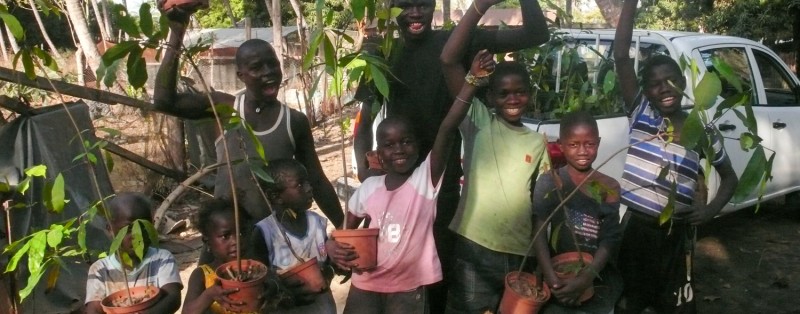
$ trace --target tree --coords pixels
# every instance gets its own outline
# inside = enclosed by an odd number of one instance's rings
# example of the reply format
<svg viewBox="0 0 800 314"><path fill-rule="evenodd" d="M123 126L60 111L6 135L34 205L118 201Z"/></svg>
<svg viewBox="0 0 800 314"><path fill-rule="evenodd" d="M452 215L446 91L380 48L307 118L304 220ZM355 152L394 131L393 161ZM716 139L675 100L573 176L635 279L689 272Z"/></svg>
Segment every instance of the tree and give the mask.
<svg viewBox="0 0 800 314"><path fill-rule="evenodd" d="M278 57L281 62L280 67L281 67L281 71L285 73L284 69L283 54L283 39L282 20L281 7L280 0L264 0L264 1L272 23L273 39L272 45Z"/></svg>
<svg viewBox="0 0 800 314"><path fill-rule="evenodd" d="M57 49L50 37L39 14L39 10L37 7L35 0L28 0L30 7L31 5L31 10L36 20L38 26L45 41L50 49L52 54L54 54L55 58L60 61L63 61L63 58Z"/></svg>
<svg viewBox="0 0 800 314"><path fill-rule="evenodd" d="M92 37L85 17L83 14L83 8L80 0L65 0L65 8L73 26L75 34L77 38L82 51L86 58L88 64L93 71L97 70L102 61L99 53Z"/></svg>
<svg viewBox="0 0 800 314"><path fill-rule="evenodd" d="M616 28L618 23L619 17L621 13L621 5L624 0L595 0L595 1L599 8L603 17L608 25L613 28Z"/></svg>

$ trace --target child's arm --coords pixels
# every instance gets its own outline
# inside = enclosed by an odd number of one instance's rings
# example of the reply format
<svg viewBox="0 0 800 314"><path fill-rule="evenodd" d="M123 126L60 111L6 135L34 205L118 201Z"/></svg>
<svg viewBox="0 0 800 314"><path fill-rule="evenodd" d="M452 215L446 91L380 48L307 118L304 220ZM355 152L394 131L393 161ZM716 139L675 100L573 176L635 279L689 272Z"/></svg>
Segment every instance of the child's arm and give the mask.
<svg viewBox="0 0 800 314"><path fill-rule="evenodd" d="M308 121L306 116L301 113L293 111L291 117L292 130L296 139L295 159L301 162L307 170L309 175L309 181L312 186L314 196L313 197L322 211L335 227L340 227L344 221L343 212L338 197L332 185L325 175L314 146L314 141Z"/></svg>
<svg viewBox="0 0 800 314"><path fill-rule="evenodd" d="M223 289L218 279L213 287L205 288L205 276L202 269L198 267L192 273L190 277L187 289L187 293L182 308L182 314L208 313L212 313L208 311L213 302L216 301L221 304L237 304L241 303L229 299L227 295L236 291L236 288L228 289Z"/></svg>
<svg viewBox="0 0 800 314"><path fill-rule="evenodd" d="M154 306L148 309L147 313L157 314L170 313L175 313L180 308L181 304L181 292L182 286L180 283L176 283L172 282L164 285L160 287L161 293L163 295L157 302Z"/></svg>
<svg viewBox="0 0 800 314"><path fill-rule="evenodd" d="M543 230L535 240L534 249L538 264L546 282L550 288L555 289L559 288L563 285L556 275L552 265L550 253L547 242L547 224L545 221L546 217L541 217L535 214L534 219L534 228L533 230L534 234L540 230Z"/></svg>
<svg viewBox="0 0 800 314"><path fill-rule="evenodd" d="M180 54L180 50L183 44L183 39L190 17L197 8L184 9L177 7L164 14L169 20L170 33L167 46L162 57L161 63L155 79L152 109L174 115L183 118L194 119L214 117L207 109L210 107L207 94L177 93L177 84ZM215 104L220 103L233 104L234 97L228 93L212 92L212 98ZM163 10L163 1L159 1L159 9Z"/></svg>
<svg viewBox="0 0 800 314"><path fill-rule="evenodd" d="M353 246L349 244L336 241L330 237L326 242L326 249L330 262L340 270L349 270L359 265L352 263L352 261L358 258ZM356 216L349 212L347 214L347 229L356 229L364 219Z"/></svg>
<svg viewBox="0 0 800 314"><path fill-rule="evenodd" d="M84 311L85 314L104 314L100 301L92 301L85 304Z"/></svg>
<svg viewBox="0 0 800 314"><path fill-rule="evenodd" d="M482 16L471 6L466 12L455 28L452 32L441 53L440 58L442 69L447 85L449 91L451 95L457 95L461 90L464 85L464 81L465 72L462 64L472 33ZM487 8L499 2L495 0L475 0L474 6L479 6L483 8ZM479 4L479 2L486 2L489 4Z"/></svg>
<svg viewBox="0 0 800 314"><path fill-rule="evenodd" d="M614 43L614 61L623 99L624 100L626 112L631 112L636 104L634 103L636 96L639 91L639 86L634 67L634 60L630 58L629 51L631 46L634 23L634 17L636 10L638 0L626 0L623 4L620 18L617 27Z"/></svg>
<svg viewBox="0 0 800 314"><path fill-rule="evenodd" d="M555 190L555 185L551 171L545 173L540 176L533 185L531 193L532 197L533 225L533 235L539 234L534 243L534 249L538 264L541 271L548 286L554 289L560 287L562 284L556 275L552 267L550 251L548 245L547 218L559 203L557 194Z"/></svg>
<svg viewBox="0 0 800 314"><path fill-rule="evenodd" d="M720 182L718 190L713 200L705 206L694 205L694 210L687 216L691 224L696 225L702 224L715 217L730 200L735 192L735 189L738 184L738 178L732 166L729 158L725 156L724 160L719 164L715 166L715 168L720 177ZM703 184L701 182L697 184Z"/></svg>
<svg viewBox="0 0 800 314"><path fill-rule="evenodd" d="M495 31L495 36L491 46L484 47L494 53L501 52L510 52L533 47L544 43L549 40L549 33L544 15L540 6L538 0L519 0L522 17L522 27ZM475 11L477 7L483 15L493 5L504 0L475 0L474 6L470 6L469 10Z"/></svg>

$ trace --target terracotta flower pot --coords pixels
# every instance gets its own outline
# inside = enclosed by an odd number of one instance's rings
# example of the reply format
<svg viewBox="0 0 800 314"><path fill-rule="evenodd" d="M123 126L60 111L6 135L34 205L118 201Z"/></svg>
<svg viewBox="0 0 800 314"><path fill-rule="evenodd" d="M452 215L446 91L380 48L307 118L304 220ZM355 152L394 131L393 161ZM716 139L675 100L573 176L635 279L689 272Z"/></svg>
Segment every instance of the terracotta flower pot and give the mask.
<svg viewBox="0 0 800 314"><path fill-rule="evenodd" d="M551 262L556 275L559 279L568 279L576 277L584 265L590 264L593 260L593 258L591 254L584 252L580 253L583 261L583 265L580 265L581 258L578 254L578 252L567 252L555 256L551 258ZM593 296L594 290L593 286L589 286L582 294L579 299L580 302L584 302L588 300Z"/></svg>
<svg viewBox="0 0 800 314"><path fill-rule="evenodd" d="M357 259L352 261L358 265L357 269L363 271L372 269L377 266L377 240L379 232L379 228L367 228L365 229L334 230L332 234L332 238L337 241L352 245L358 255Z"/></svg>
<svg viewBox="0 0 800 314"><path fill-rule="evenodd" d="M217 276L220 280L223 289L239 288L239 291L229 294L227 297L235 301L243 301L244 305L232 305L224 306L227 310L235 312L254 312L260 309L261 304L258 301L264 287L263 282L265 281L267 273L267 267L263 264L254 260L244 259L240 261L242 268L246 273L249 269L252 273L249 279L245 281L240 281L235 279L231 279L231 277L227 270L228 269L235 273L238 273L238 269L237 261L233 261L220 265L215 271Z"/></svg>
<svg viewBox="0 0 800 314"><path fill-rule="evenodd" d="M166 0L163 6L163 10L168 11L176 7L180 7L188 9L189 8L195 7L195 9L201 9L209 7L209 0Z"/></svg>
<svg viewBox="0 0 800 314"><path fill-rule="evenodd" d="M550 291L547 285L541 285L535 275L529 273L513 271L507 274L505 278L505 287L497 314L536 314L550 298Z"/></svg>
<svg viewBox="0 0 800 314"><path fill-rule="evenodd" d="M130 288L130 295L133 300L133 304L131 306L128 297L128 290L124 289L113 293L104 298L101 302L102 307L104 312L108 314L117 314L136 313L147 309L155 305L159 298L160 294L160 288L153 286L140 286Z"/></svg>
<svg viewBox="0 0 800 314"><path fill-rule="evenodd" d="M320 268L316 257L310 259L291 268L278 276L283 280L288 279L298 280L304 283L308 293L318 293L324 291L327 286L327 283Z"/></svg>

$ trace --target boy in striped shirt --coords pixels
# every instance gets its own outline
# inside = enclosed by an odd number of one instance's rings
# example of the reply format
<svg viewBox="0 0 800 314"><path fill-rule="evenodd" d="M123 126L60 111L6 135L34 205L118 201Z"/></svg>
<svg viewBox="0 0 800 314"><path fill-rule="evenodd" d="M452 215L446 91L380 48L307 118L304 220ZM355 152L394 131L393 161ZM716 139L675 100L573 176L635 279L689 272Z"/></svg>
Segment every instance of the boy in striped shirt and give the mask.
<svg viewBox="0 0 800 314"><path fill-rule="evenodd" d="M688 115L681 107L682 94L686 81L678 64L669 56L659 55L648 58L641 72L641 87L637 83L633 60L629 56L633 25L633 19L638 1L626 1L623 6L614 44L614 56L624 101L631 118L630 144L636 144L629 148L622 180L622 203L629 207L623 222L627 220L620 251L618 264L623 275L624 291L616 309L618 313L639 313L651 306L659 313L695 313L696 309L692 284L692 263L696 226L713 218L732 197L738 180L722 144L722 139L713 128L707 128L713 149L713 156L702 156L700 151L687 149L679 144L683 124ZM721 180L715 198L707 203L704 193L697 193L697 187L704 185L700 158L707 158L718 172ZM659 218L674 190L674 209L671 221L660 226ZM673 141L668 142L655 136L665 133L668 122L674 126ZM666 176L661 175L663 168L668 170ZM704 136L699 147L703 147L706 140Z"/></svg>

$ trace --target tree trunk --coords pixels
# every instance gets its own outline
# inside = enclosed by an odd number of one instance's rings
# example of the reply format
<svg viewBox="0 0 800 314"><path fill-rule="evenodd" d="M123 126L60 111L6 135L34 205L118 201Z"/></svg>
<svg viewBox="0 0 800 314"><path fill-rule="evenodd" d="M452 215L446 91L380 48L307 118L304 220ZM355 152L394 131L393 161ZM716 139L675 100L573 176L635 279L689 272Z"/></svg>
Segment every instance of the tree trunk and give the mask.
<svg viewBox="0 0 800 314"><path fill-rule="evenodd" d="M20 50L20 48L15 38L9 28L7 26L5 27L6 33L7 37L8 35L8 40L14 54L18 53Z"/></svg>
<svg viewBox="0 0 800 314"><path fill-rule="evenodd" d="M98 27L100 31L102 39L106 41L110 40L110 37L106 28L106 24L105 24L103 16L100 12L99 8L98 7L97 0L91 0L89 2L95 17L98 23Z"/></svg>
<svg viewBox="0 0 800 314"><path fill-rule="evenodd" d="M35 18L40 29L44 39L51 51L51 52L59 63L64 64L62 55L58 51L51 39L44 26L38 10L36 4L34 0L29 0L29 4L31 5L31 9Z"/></svg>
<svg viewBox="0 0 800 314"><path fill-rule="evenodd" d="M234 27L234 28L238 27L238 23L233 13L229 0L222 0L222 2L225 7L227 13Z"/></svg>
<svg viewBox="0 0 800 314"><path fill-rule="evenodd" d="M88 64L94 73L101 63L101 57L95 45L88 27L88 25L82 10L81 1L79 0L65 0L65 6L68 16L71 21L80 46L86 58Z"/></svg>
<svg viewBox="0 0 800 314"><path fill-rule="evenodd" d="M297 17L296 22L298 30L299 50L301 52L307 52L307 36L306 32L307 28L307 22L304 17L305 16L301 5L298 0L289 0L290 3ZM305 112L310 125L315 126L316 116L314 105L310 102L313 95L309 95L306 91L310 90L310 86L307 85L312 81L311 74L304 71L298 75L301 80L304 92L302 94Z"/></svg>
<svg viewBox="0 0 800 314"><path fill-rule="evenodd" d="M794 69L796 75L800 75L800 7L796 6L792 8L793 18L793 37L795 60Z"/></svg>
<svg viewBox="0 0 800 314"><path fill-rule="evenodd" d="M272 45L277 55L280 62L281 71L284 72L283 51L282 23L281 10L280 0L264 0L270 17L272 22L273 38Z"/></svg>
<svg viewBox="0 0 800 314"><path fill-rule="evenodd" d="M5 42L5 37L1 29L0 31L0 48L2 51L2 55L3 59L5 62L9 62L9 56L8 58L7 48Z"/></svg>
<svg viewBox="0 0 800 314"><path fill-rule="evenodd" d="M113 28L111 26L109 14L109 10L107 1L102 1L98 4L100 4L101 10L103 17L102 21L98 20L98 23L103 21L103 24L109 37L107 38L111 41L119 40L120 39L115 36Z"/></svg>
<svg viewBox="0 0 800 314"><path fill-rule="evenodd" d="M442 12L443 24L446 25L450 23L451 21L451 14L450 16L451 11L450 4L450 0L442 0Z"/></svg>
<svg viewBox="0 0 800 314"><path fill-rule="evenodd" d="M622 0L595 0L607 25L613 28L616 28L618 23L621 12L621 8Z"/></svg>

